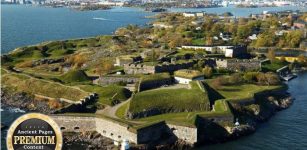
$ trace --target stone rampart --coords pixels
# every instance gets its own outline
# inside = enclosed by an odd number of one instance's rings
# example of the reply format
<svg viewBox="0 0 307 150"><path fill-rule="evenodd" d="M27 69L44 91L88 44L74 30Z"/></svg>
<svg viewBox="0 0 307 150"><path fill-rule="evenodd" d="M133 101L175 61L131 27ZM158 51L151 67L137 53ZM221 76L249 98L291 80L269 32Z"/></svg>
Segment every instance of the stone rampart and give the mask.
<svg viewBox="0 0 307 150"><path fill-rule="evenodd" d="M163 121L138 129L132 129L127 125L122 124L108 119L103 118L89 117L64 116L56 115L51 116L54 120L59 126L62 132L79 132L92 131L96 131L102 135L116 141L120 141L126 138L130 142L138 144L146 144L155 141L159 140L165 135L170 135L175 136L179 139L181 139L191 144L195 144L197 141L197 128L181 126L176 125L168 124Z"/></svg>
<svg viewBox="0 0 307 150"><path fill-rule="evenodd" d="M259 70L261 66L261 62L260 60L250 59L216 59L216 62L217 68L223 68L228 70L237 71L255 70Z"/></svg>
<svg viewBox="0 0 307 150"><path fill-rule="evenodd" d="M150 74L166 72L173 72L182 69L187 69L193 66L195 62L194 61L192 62L181 63L175 64L165 64L152 66L141 64L128 64L124 65L124 70L126 74Z"/></svg>
<svg viewBox="0 0 307 150"><path fill-rule="evenodd" d="M96 121L94 117L84 117L66 116L52 116L53 120L58 124L62 132L79 132L92 131L96 131Z"/></svg>
<svg viewBox="0 0 307 150"><path fill-rule="evenodd" d="M139 78L133 77L117 76L105 76L101 77L95 80L98 80L94 82L100 85L106 85L119 83L123 82L122 83L132 84L130 83L135 83L139 81Z"/></svg>
<svg viewBox="0 0 307 150"><path fill-rule="evenodd" d="M129 127L109 120L100 118L96 118L95 121L96 127L96 131L102 135L116 141L120 141L124 139L126 139L131 142L138 144L137 134L130 131L129 132Z"/></svg>
<svg viewBox="0 0 307 150"><path fill-rule="evenodd" d="M193 127L180 126L171 124L166 124L169 129L170 129L171 133L172 133L179 139L183 140L188 143L193 144L197 143L197 128Z"/></svg>

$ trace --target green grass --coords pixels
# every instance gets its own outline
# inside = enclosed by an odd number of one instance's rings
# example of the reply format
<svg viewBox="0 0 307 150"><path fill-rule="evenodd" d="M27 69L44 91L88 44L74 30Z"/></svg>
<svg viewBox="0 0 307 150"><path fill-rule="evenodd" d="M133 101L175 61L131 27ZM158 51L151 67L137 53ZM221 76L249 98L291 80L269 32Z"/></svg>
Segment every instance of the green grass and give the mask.
<svg viewBox="0 0 307 150"><path fill-rule="evenodd" d="M272 86L263 86L252 84L244 84L240 85L232 85L222 86L221 88L217 89L212 88L223 97L228 100L233 101L237 101L253 98L254 94L260 92L267 90L272 90L277 89L282 87L282 85ZM208 79L207 82L211 87L212 87L211 83Z"/></svg>
<svg viewBox="0 0 307 150"><path fill-rule="evenodd" d="M128 110L130 103L127 103L123 105L116 111L116 116L122 119L125 119L126 118L125 114L126 116L126 111Z"/></svg>
<svg viewBox="0 0 307 150"><path fill-rule="evenodd" d="M108 105L113 105L116 100L120 101L124 101L128 99L131 95L131 92L123 87L121 86L114 85L110 85L105 87L103 87L96 85L79 85L80 88L84 90L89 92L93 92L97 93L99 97L98 102L98 103Z"/></svg>
<svg viewBox="0 0 307 150"><path fill-rule="evenodd" d="M168 110L179 112L187 111L191 112L192 111L203 111L208 110L209 102L208 98L207 93L202 91L199 87L196 82L191 82L192 89L168 89L152 90L141 92L136 94L131 101L129 109L129 112L137 113L142 111L151 109Z"/></svg>
<svg viewBox="0 0 307 150"><path fill-rule="evenodd" d="M4 76L2 76L2 83L0 84L10 87L12 87L18 90L18 91L22 91L33 94L37 94L49 97L56 98L63 98L77 101L83 98L89 94L90 93L80 90L67 86L58 83L50 82L44 80L33 78L31 78L21 74L7 74Z"/></svg>
<svg viewBox="0 0 307 150"><path fill-rule="evenodd" d="M199 39L193 39L192 41L192 45L205 45L205 40L201 38Z"/></svg>
<svg viewBox="0 0 307 150"><path fill-rule="evenodd" d="M266 72L273 71L271 72L276 72L276 70L277 70L289 64L290 63L279 61L280 60L275 60L271 63L265 64L263 64L261 68L262 68L262 71Z"/></svg>
<svg viewBox="0 0 307 150"><path fill-rule="evenodd" d="M226 112L230 110L228 105L226 101L224 100L217 100L216 102L215 100L214 107L215 112Z"/></svg>
<svg viewBox="0 0 307 150"><path fill-rule="evenodd" d="M80 82L89 81L90 79L83 70L71 70L60 77L61 80L66 83L76 82Z"/></svg>
<svg viewBox="0 0 307 150"><path fill-rule="evenodd" d="M155 81L159 80L170 79L171 77L169 73L155 73L157 74L143 75L141 78L143 83L144 82L148 82Z"/></svg>
<svg viewBox="0 0 307 150"><path fill-rule="evenodd" d="M183 112L179 113L172 113L157 115L149 117L139 119L135 119L135 121L155 122L158 121L165 121L169 123L180 125L189 126L195 126L196 116L196 115L201 112Z"/></svg>
<svg viewBox="0 0 307 150"><path fill-rule="evenodd" d="M47 53L51 56L48 57L55 58L56 58L64 56L69 54L73 54L74 52L74 50L70 49L59 49L55 50L52 50Z"/></svg>
<svg viewBox="0 0 307 150"><path fill-rule="evenodd" d="M179 70L174 72L174 76L185 78L193 79L194 78L199 77L203 75L200 71L196 70L195 70L181 69L183 70Z"/></svg>
<svg viewBox="0 0 307 150"><path fill-rule="evenodd" d="M7 71L2 68L1 69L1 75L3 75L9 72L7 72Z"/></svg>

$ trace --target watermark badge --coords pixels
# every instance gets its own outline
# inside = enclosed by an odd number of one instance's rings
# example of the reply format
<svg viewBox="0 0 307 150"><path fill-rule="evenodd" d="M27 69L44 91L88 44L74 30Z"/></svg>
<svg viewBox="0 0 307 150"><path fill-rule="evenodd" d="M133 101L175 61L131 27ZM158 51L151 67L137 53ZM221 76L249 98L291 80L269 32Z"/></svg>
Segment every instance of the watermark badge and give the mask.
<svg viewBox="0 0 307 150"><path fill-rule="evenodd" d="M10 127L7 134L7 146L8 150L61 150L62 146L62 136L61 131L56 122L52 120L49 116L37 113L30 113L22 116L15 120L13 124Z"/></svg>

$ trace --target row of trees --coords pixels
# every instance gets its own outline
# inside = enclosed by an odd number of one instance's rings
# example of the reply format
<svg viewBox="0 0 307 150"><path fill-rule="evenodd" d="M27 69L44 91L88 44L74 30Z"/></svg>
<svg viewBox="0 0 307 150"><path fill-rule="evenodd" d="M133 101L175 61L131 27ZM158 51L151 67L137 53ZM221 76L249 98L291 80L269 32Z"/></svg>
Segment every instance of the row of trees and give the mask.
<svg viewBox="0 0 307 150"><path fill-rule="evenodd" d="M252 83L260 85L265 85L269 86L273 85L277 85L281 83L280 79L277 74L270 72L266 73L258 72L247 72L243 74L237 73L235 73L229 76L221 76L214 79L213 78L212 85L213 87L217 89L221 89L223 86L236 85L240 85L246 83Z"/></svg>

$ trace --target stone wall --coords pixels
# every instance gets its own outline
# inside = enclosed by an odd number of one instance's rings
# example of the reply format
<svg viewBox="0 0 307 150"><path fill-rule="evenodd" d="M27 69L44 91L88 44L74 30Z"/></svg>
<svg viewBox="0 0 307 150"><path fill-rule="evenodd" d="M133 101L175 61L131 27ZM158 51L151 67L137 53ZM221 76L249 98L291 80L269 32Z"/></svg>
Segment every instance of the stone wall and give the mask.
<svg viewBox="0 0 307 150"><path fill-rule="evenodd" d="M137 134L129 131L129 127L125 125L121 125L118 123L105 119L100 118L96 118L95 120L96 127L96 131L102 135L116 141L120 141L124 139L126 139L131 142L138 144L138 141Z"/></svg>
<svg viewBox="0 0 307 150"><path fill-rule="evenodd" d="M183 140L188 143L193 144L197 143L197 128L191 127L180 126L171 124L167 124L167 126L174 135L179 139Z"/></svg>
<svg viewBox="0 0 307 150"><path fill-rule="evenodd" d="M130 130L130 127L126 125L107 119L103 118L87 117L65 116L60 116L54 115L50 117L52 117L54 121L58 124L62 132L79 132L92 131L96 131L102 135L116 141L120 141L126 138L130 142L138 144L147 144L159 140L165 135L170 135L175 136L179 139L186 141L187 143L194 144L197 142L197 128L181 126L169 124L166 124L164 121L155 123L151 125L135 130Z"/></svg>
<svg viewBox="0 0 307 150"><path fill-rule="evenodd" d="M95 83L101 85L106 85L119 83L121 82L129 84L138 82L139 80L139 78L134 77L118 76L104 76L102 77L101 77L97 79L95 80L97 81L92 81Z"/></svg>
<svg viewBox="0 0 307 150"><path fill-rule="evenodd" d="M255 70L259 70L261 68L261 64L260 60L250 59L217 59L216 62L217 68L222 68L234 71L238 71Z"/></svg>
<svg viewBox="0 0 307 150"><path fill-rule="evenodd" d="M96 131L96 122L94 117L82 117L58 116L51 116L54 121L58 124L62 132L79 132L92 131Z"/></svg>
<svg viewBox="0 0 307 150"><path fill-rule="evenodd" d="M138 143L141 144L145 144L154 141L156 141L162 138L163 134L165 134L168 130L168 129L164 121L162 121L140 129L136 131L138 132L137 133Z"/></svg>
<svg viewBox="0 0 307 150"><path fill-rule="evenodd" d="M124 72L127 74L154 74L155 72L155 66L149 66L141 64L125 64L124 67Z"/></svg>
<svg viewBox="0 0 307 150"><path fill-rule="evenodd" d="M194 60L193 62L180 63L176 64L167 64L151 66L142 64L128 64L124 65L124 70L126 74L150 74L166 72L173 72L182 69L187 69L191 67L195 64Z"/></svg>

